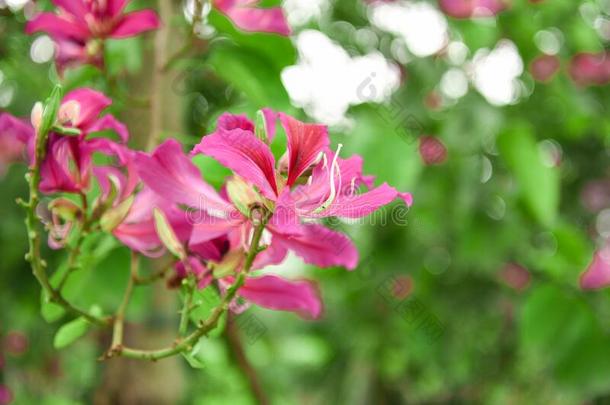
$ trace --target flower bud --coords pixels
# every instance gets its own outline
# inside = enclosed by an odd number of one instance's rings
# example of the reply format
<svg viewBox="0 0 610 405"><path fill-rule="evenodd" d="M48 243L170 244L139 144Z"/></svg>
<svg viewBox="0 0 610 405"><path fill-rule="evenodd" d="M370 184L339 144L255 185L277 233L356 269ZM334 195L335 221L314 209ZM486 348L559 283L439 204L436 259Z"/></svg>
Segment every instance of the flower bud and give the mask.
<svg viewBox="0 0 610 405"><path fill-rule="evenodd" d="M153 212L156 230L160 240L169 251L181 260L185 260L187 256L185 249L183 245L178 238L165 215L160 209L154 208Z"/></svg>
<svg viewBox="0 0 610 405"><path fill-rule="evenodd" d="M105 212L102 216L100 220L100 224L102 229L107 232L111 232L119 225L120 225L128 214L134 201L135 197L132 195L123 201L115 207Z"/></svg>

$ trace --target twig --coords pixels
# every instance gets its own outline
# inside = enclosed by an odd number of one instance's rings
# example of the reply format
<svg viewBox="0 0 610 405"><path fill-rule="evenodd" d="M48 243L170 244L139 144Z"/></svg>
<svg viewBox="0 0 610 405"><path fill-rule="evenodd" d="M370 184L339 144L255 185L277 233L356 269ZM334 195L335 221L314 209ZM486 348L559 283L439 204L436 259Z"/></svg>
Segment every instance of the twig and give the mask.
<svg viewBox="0 0 610 405"><path fill-rule="evenodd" d="M153 273L149 275L144 276L140 276L138 275L135 280L134 279L136 285L143 285L150 284L160 279L164 278L165 274L166 274L168 269L167 267L163 267L162 269Z"/></svg>
<svg viewBox="0 0 610 405"><path fill-rule="evenodd" d="M136 279L138 275L139 261L139 257L138 253L132 251L131 254L130 275L122 301L114 317L114 323L112 343L110 351L113 352L120 352L123 343L125 314L131 299Z"/></svg>
<svg viewBox="0 0 610 405"><path fill-rule="evenodd" d="M194 290L196 286L196 282L191 275L187 280L186 287L187 290L185 300L181 314L180 322L179 327L179 335L184 336L187 332L189 317L190 312L192 308L192 302L193 298Z"/></svg>
<svg viewBox="0 0 610 405"><path fill-rule="evenodd" d="M150 110L151 115L150 134L147 141L146 150L152 150L158 143L161 137L161 133L163 126L163 118L164 116L163 103L165 99L163 82L164 68L167 59L167 54L171 33L169 24L157 31L155 39L154 68L153 69L152 82L154 85L152 88ZM172 16L172 7L171 0L159 0L158 2L160 15L163 21L170 21Z"/></svg>
<svg viewBox="0 0 610 405"><path fill-rule="evenodd" d="M269 404L270 402L263 388L256 371L249 361L245 351L235 322L231 314L228 315L227 326L225 336L230 349L231 354L234 358L238 366L248 383L257 403L264 405Z"/></svg>
<svg viewBox="0 0 610 405"><path fill-rule="evenodd" d="M38 223L36 215L36 209L40 201L39 190L41 179L40 167L46 155L48 133L37 133L37 140L33 165L30 169L27 178L29 185L29 199L27 203L22 201L19 202L26 209L26 217L25 222L27 230L29 249L25 259L29 261L34 275L40 284L49 300L61 306L67 311L84 318L91 323L103 326L109 325L109 321L105 319L92 315L87 312L75 307L67 301L65 299L58 290L54 289L47 276L46 269L46 263L41 257L41 236L38 227Z"/></svg>

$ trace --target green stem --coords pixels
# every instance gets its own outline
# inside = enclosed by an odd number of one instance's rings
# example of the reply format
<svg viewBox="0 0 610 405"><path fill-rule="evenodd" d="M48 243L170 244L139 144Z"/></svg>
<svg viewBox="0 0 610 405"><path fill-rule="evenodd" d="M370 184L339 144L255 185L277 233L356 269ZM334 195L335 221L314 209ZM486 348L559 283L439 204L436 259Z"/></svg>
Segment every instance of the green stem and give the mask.
<svg viewBox="0 0 610 405"><path fill-rule="evenodd" d="M109 357L115 352L120 352L122 347L124 332L124 321L126 312L133 293L135 282L138 276L139 260L139 255L135 252L131 252L131 267L130 275L122 301L114 317L113 337Z"/></svg>
<svg viewBox="0 0 610 405"><path fill-rule="evenodd" d="M47 134L36 134L39 140L36 146L34 163L27 177L29 185L29 199L27 203L22 203L26 211L26 217L25 222L27 230L29 249L25 259L29 261L34 275L40 284L49 300L61 306L67 311L77 316L83 317L90 322L102 326L108 326L108 321L102 318L94 316L82 310L75 307L67 301L65 299L58 290L54 289L49 280L46 273L46 263L41 257L41 236L38 227L38 221L36 215L36 209L40 201L39 191L38 191L41 179L40 166L46 155L46 142Z"/></svg>
<svg viewBox="0 0 610 405"><path fill-rule="evenodd" d="M90 231L90 220L88 214L88 204L86 194L82 192L80 193L83 217L83 223L74 246L70 251L68 259L68 267L66 271L63 275L57 287L58 292L62 291L71 274L79 268L77 261L81 251L81 249L86 237Z"/></svg>
<svg viewBox="0 0 610 405"><path fill-rule="evenodd" d="M186 287L187 290L184 305L181 314L180 322L179 327L179 335L183 337L186 333L188 328L189 316L192 305L194 290L196 285L196 281L191 277L189 277Z"/></svg>
<svg viewBox="0 0 610 405"><path fill-rule="evenodd" d="M251 245L245 260L244 268L237 276L233 284L227 290L220 304L213 310L211 315L204 321L202 321L197 329L183 339L176 341L172 346L156 350L142 350L123 347L118 355L130 358L155 361L187 351L191 350L198 341L216 327L221 317L228 309L230 304L235 297L238 290L244 283L246 278L250 271L254 261L259 252L259 246L262 235L270 215L265 215L261 222L255 229Z"/></svg>

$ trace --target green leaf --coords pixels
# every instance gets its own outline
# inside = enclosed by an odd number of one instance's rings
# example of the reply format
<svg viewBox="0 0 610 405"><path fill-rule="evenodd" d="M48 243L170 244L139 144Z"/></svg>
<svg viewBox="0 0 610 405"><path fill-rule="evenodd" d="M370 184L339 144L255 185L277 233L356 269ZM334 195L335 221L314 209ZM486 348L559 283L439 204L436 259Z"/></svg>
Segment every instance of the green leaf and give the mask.
<svg viewBox="0 0 610 405"><path fill-rule="evenodd" d="M37 155L43 152L46 145L49 131L50 131L56 121L60 106L62 95L62 88L60 84L57 84L52 91L50 95L46 100L43 106L42 115L36 143L36 151Z"/></svg>
<svg viewBox="0 0 610 405"><path fill-rule="evenodd" d="M43 318L44 318L46 322L51 323L55 322L65 315L65 310L60 306L52 302L48 302L43 298L41 305L41 314Z"/></svg>
<svg viewBox="0 0 610 405"><path fill-rule="evenodd" d="M243 47L223 45L213 49L209 61L215 72L227 82L233 85L244 93L257 108L268 107L278 110L287 110L291 108L288 96L280 80L280 71L273 68L271 61L266 60L264 56Z"/></svg>
<svg viewBox="0 0 610 405"><path fill-rule="evenodd" d="M542 225L546 227L552 227L558 213L560 193L560 174L557 168L549 167L545 165L531 128L527 125L518 125L503 133L498 140L498 144L501 155L515 177L520 189L520 195L532 216Z"/></svg>
<svg viewBox="0 0 610 405"><path fill-rule="evenodd" d="M70 345L85 334L88 330L91 324L86 320L81 317L63 325L57 332L54 339L54 347L58 349L64 348Z"/></svg>
<svg viewBox="0 0 610 405"><path fill-rule="evenodd" d="M220 304L221 298L217 291L212 288L206 288L202 290L196 290L193 299L193 303L195 307L190 313L190 317L193 323L197 324L201 321L206 319L212 312L212 310ZM226 325L226 311L219 320L217 327L208 334L208 336L217 337L221 335Z"/></svg>
<svg viewBox="0 0 610 405"><path fill-rule="evenodd" d="M202 369L206 367L205 362L202 356L201 350L202 344L202 340L200 340L189 353L181 353L182 355L193 368L198 369Z"/></svg>

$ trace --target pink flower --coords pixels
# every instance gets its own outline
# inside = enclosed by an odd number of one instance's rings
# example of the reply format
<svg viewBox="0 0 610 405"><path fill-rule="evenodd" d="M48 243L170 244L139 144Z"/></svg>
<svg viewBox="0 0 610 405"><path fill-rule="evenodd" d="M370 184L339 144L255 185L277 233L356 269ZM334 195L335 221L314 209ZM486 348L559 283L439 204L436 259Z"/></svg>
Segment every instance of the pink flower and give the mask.
<svg viewBox="0 0 610 405"><path fill-rule="evenodd" d="M230 19L231 19L236 26L246 31L259 32L275 33L286 36L290 35L291 31L289 27L281 7L261 8L256 7L260 0L213 0L213 5Z"/></svg>
<svg viewBox="0 0 610 405"><path fill-rule="evenodd" d="M575 83L581 86L604 85L610 82L610 52L592 53L580 53L574 56L570 62L569 72L572 79Z"/></svg>
<svg viewBox="0 0 610 405"><path fill-rule="evenodd" d="M42 31L48 33L54 40L58 47L58 63L60 70L68 65L76 63L90 63L98 66L102 65L103 45L102 41L108 38L120 39L134 36L146 31L156 29L160 26L160 22L155 12L151 10L141 10L124 14L124 8L130 0L52 0L58 8L58 13L42 12L26 25L26 33L30 34Z"/></svg>
<svg viewBox="0 0 610 405"><path fill-rule="evenodd" d="M529 69L532 76L535 80L543 83L548 82L552 79L559 69L560 67L560 62L558 57L554 55L548 55L544 54L536 57L531 63Z"/></svg>
<svg viewBox="0 0 610 405"><path fill-rule="evenodd" d="M610 285L610 252L607 246L603 249L599 250L594 253L592 261L584 272L580 275L580 285L581 289L585 290L598 289L606 287Z"/></svg>
<svg viewBox="0 0 610 405"><path fill-rule="evenodd" d="M398 197L411 204L411 196L407 193L400 193L385 183L362 194L355 194L359 186L371 187L372 179L362 175L362 158L355 156L349 159L341 159L327 148L329 143L326 126L305 124L283 114L278 114L288 137L288 150L278 165L267 143L255 136L254 124L245 117L226 114L220 117L217 132L205 137L193 150L194 154L203 153L213 157L234 172L236 176L228 181L225 190L226 196L222 196L202 180L199 170L183 155L179 143L168 140L150 156L140 153L136 158L136 165L143 182L155 192L175 204L181 204L191 208L193 227L190 244L197 245L236 230L247 235L251 230L249 215L251 209L257 206L268 206L274 211L267 227L276 258L282 259L288 250L293 251L307 262L321 267L338 266L354 269L358 261L358 253L349 239L344 235L312 222L331 216L357 218L365 216ZM265 113L269 139L274 135L275 115L267 110Z"/></svg>
<svg viewBox="0 0 610 405"><path fill-rule="evenodd" d="M4 175L9 164L19 161L25 158L25 150L30 138L33 138L33 128L25 121L14 117L7 113L2 113L0 116L0 177Z"/></svg>
<svg viewBox="0 0 610 405"><path fill-rule="evenodd" d="M465 19L475 17L482 17L493 16L507 8L507 1L503 0L439 0L439 6L444 13L454 18Z"/></svg>
<svg viewBox="0 0 610 405"><path fill-rule="evenodd" d="M40 185L41 191L47 193L62 192L78 192L82 190L86 190L89 186L92 169L92 157L94 152L100 152L110 156L116 156L124 165L129 158L127 150L111 140L104 138L88 138L89 134L109 130L119 135L121 144L126 142L129 136L126 126L110 114L101 116L102 111L113 102L100 92L86 88L70 91L64 98L59 111L58 124L66 127L79 129L82 133L77 136L67 136L52 132L49 136L47 156L41 166L41 172L42 180Z"/></svg>
<svg viewBox="0 0 610 405"><path fill-rule="evenodd" d="M92 169L92 154L97 152L116 157L124 165L129 157L129 152L122 145L105 138L89 138L90 134L103 131L112 131L119 135L120 143L125 143L129 135L126 127L113 116L109 114L100 117L102 111L111 104L111 100L101 93L86 87L69 92L62 101L56 124L65 127L80 130L80 135L68 136L53 132L49 133L46 157L41 164L41 177L40 190L45 193L66 192L78 192L88 188ZM14 146L27 147L29 161L33 163L34 155L35 129L40 123L42 111L41 105L37 105L32 112L32 126L6 114L0 115L0 132L6 140L11 132Z"/></svg>

